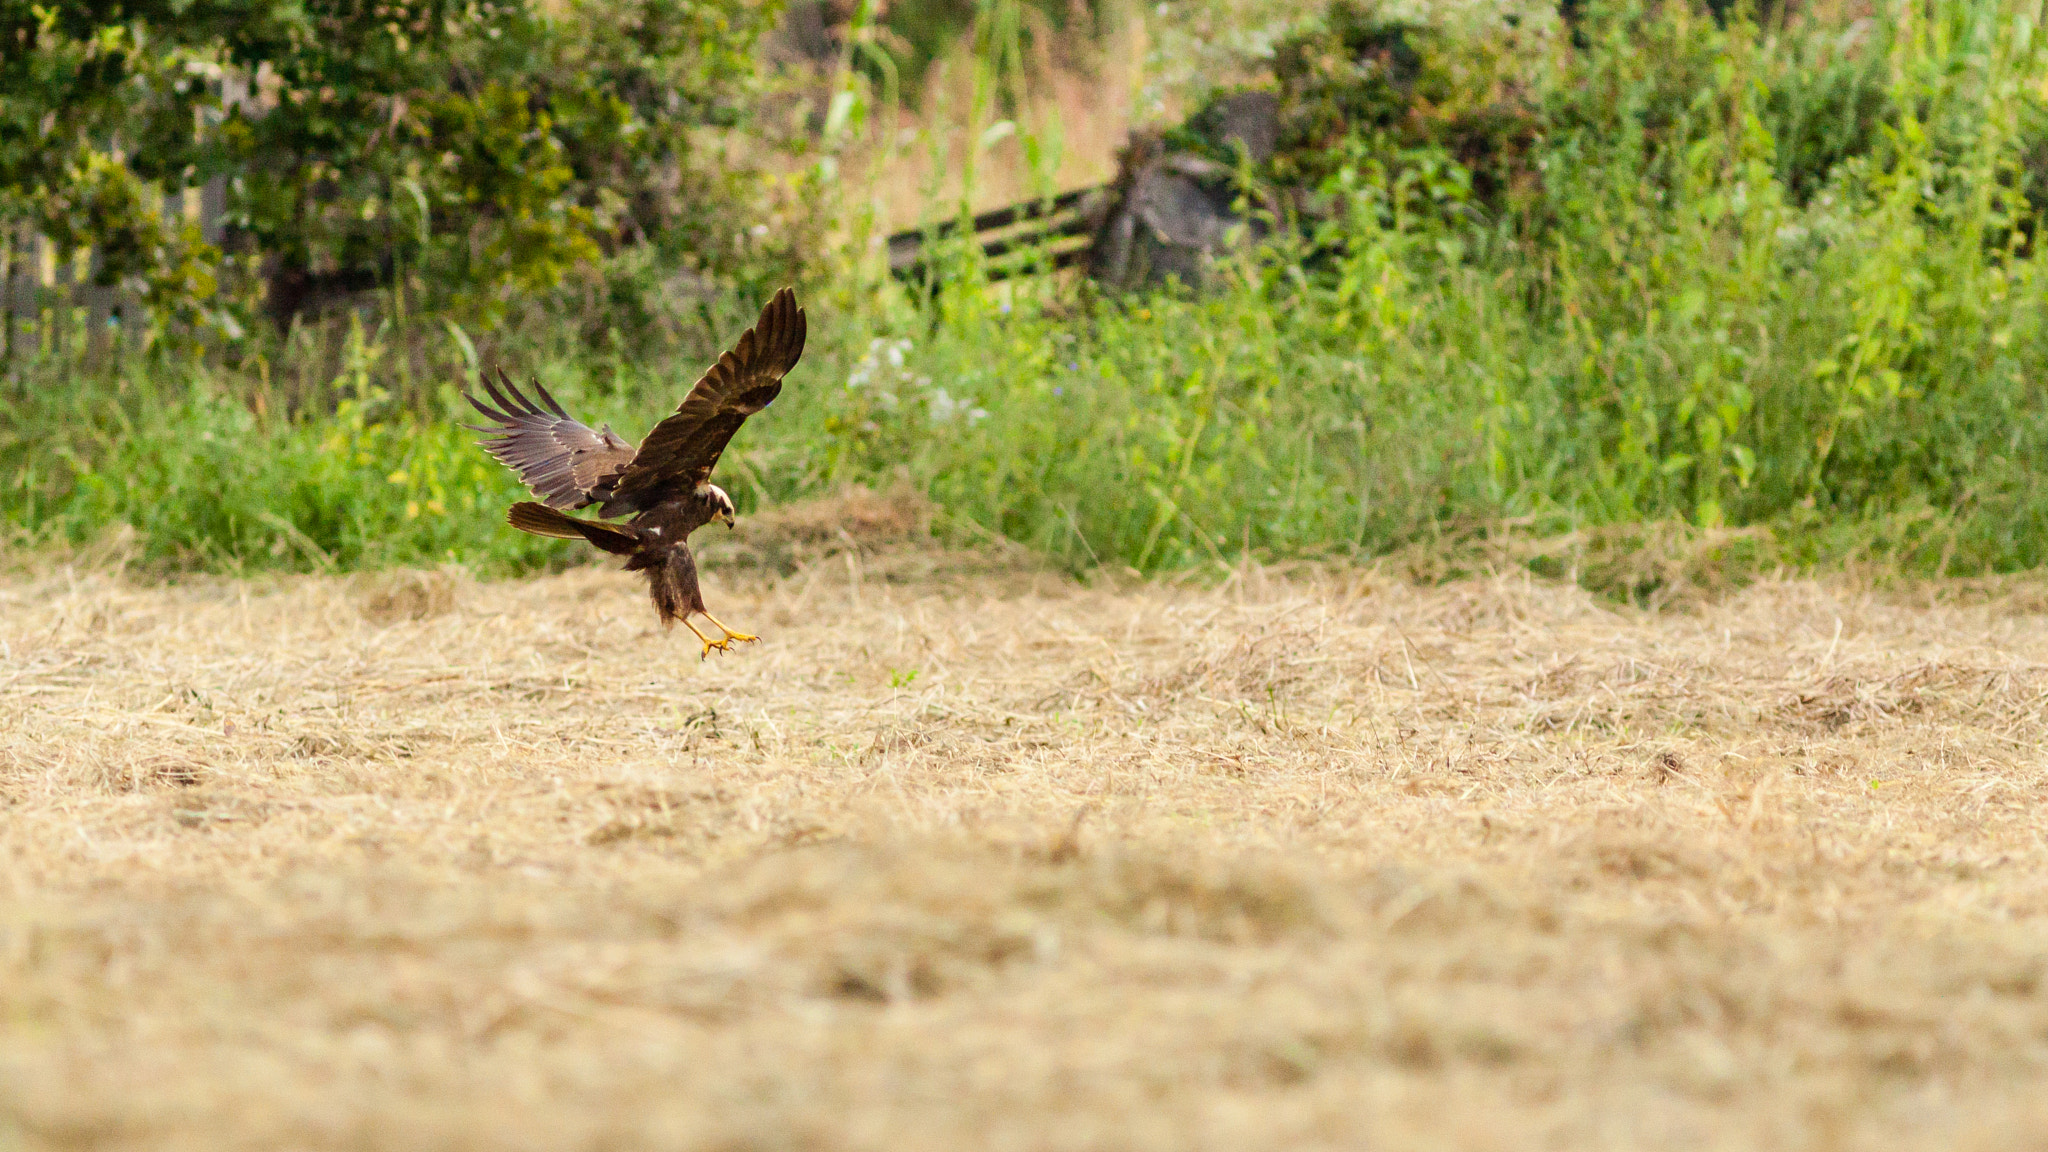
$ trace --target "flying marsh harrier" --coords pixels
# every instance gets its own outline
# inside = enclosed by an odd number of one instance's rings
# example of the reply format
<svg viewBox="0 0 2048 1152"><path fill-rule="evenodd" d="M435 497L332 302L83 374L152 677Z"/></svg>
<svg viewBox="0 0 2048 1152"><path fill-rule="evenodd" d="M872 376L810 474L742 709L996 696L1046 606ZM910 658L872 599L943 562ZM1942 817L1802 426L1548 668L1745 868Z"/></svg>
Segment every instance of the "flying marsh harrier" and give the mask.
<svg viewBox="0 0 2048 1152"><path fill-rule="evenodd" d="M627 557L626 570L646 572L653 602L665 626L680 619L704 644L704 654L758 638L730 629L706 610L687 536L714 519L732 526L735 512L731 498L708 479L725 446L747 418L778 396L784 375L800 360L806 333L806 317L790 288L784 288L763 309L756 324L700 378L673 414L662 420L635 450L607 426L597 431L572 418L536 380L531 387L539 403L519 391L500 368L495 384L487 374L480 379L495 408L466 392L465 397L491 424L467 427L486 434L485 449L515 471L541 501L513 504L507 520L515 528L541 536L584 540L606 552ZM596 505L599 518L630 517L621 524L578 518L564 512ZM700 614L723 634L711 640L689 620Z"/></svg>

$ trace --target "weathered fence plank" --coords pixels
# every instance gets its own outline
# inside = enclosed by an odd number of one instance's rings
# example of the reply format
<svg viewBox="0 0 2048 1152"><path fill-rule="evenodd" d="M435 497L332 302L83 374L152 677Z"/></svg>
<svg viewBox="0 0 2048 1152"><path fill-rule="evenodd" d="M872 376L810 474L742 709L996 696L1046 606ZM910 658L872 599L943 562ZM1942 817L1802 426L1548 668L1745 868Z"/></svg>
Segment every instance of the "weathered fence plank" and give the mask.
<svg viewBox="0 0 2048 1152"><path fill-rule="evenodd" d="M11 234L0 234L0 357L12 360L34 348L64 349L72 330L83 323L86 339L85 354L96 362L110 352L116 340L125 340L146 327L148 316L140 297L122 286L93 284L90 270L96 266L97 254L89 251L65 258L48 238L26 228ZM207 243L219 244L224 231L226 188L224 179L216 177L199 186L163 196L161 212L198 226Z"/></svg>

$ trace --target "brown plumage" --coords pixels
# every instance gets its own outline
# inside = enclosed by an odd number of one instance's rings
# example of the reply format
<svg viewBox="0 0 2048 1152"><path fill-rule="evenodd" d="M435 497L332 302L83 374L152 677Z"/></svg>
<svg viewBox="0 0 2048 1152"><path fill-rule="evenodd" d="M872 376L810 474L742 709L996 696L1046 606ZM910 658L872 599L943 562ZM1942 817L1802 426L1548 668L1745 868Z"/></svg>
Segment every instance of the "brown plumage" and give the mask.
<svg viewBox="0 0 2048 1152"><path fill-rule="evenodd" d="M607 426L595 431L571 417L537 381L532 385L537 401L524 395L500 369L496 383L485 374L481 382L495 409L465 391L465 398L492 423L470 428L488 434L484 448L516 472L543 503L520 502L509 511L508 524L535 535L585 540L604 551L627 557L627 570L646 572L653 601L665 625L681 619L704 644L706 652L756 638L730 630L705 610L687 535L713 519L733 523L734 509L728 494L708 481L712 469L742 422L778 396L783 378L800 359L806 335L806 315L785 287L764 307L756 324L700 378L672 415L662 420L634 450ZM576 518L565 512L594 505L600 517L631 516L623 525ZM712 641L689 622L690 615L703 615L724 634Z"/></svg>

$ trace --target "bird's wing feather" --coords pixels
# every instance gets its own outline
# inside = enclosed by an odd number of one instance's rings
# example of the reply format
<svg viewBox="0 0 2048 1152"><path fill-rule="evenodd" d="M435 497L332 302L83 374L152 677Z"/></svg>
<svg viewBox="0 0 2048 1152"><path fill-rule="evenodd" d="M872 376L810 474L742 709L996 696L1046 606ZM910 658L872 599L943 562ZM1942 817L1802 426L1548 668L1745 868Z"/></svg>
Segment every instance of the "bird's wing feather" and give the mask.
<svg viewBox="0 0 2048 1152"><path fill-rule="evenodd" d="M649 509L706 481L729 440L748 416L761 410L779 394L783 377L800 360L806 336L806 313L796 305L794 290L783 288L764 307L756 324L702 376L676 410L650 432L617 482L604 512L609 515L620 506L633 510Z"/></svg>
<svg viewBox="0 0 2048 1152"><path fill-rule="evenodd" d="M560 509L581 508L609 493L609 482L617 477L634 457L634 449L608 428L600 432L577 421L536 381L531 385L538 401L523 394L500 369L495 383L488 374L480 374L482 386L496 407L489 406L465 390L464 397L491 423L487 426L465 425L487 435L482 447L517 473L523 482L550 507Z"/></svg>

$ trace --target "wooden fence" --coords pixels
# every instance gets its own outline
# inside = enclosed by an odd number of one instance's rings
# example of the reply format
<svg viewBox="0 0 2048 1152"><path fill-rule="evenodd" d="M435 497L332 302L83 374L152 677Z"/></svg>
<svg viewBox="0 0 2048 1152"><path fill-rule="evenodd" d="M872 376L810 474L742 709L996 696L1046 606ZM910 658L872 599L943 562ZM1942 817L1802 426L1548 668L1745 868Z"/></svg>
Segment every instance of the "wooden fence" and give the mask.
<svg viewBox="0 0 2048 1152"><path fill-rule="evenodd" d="M990 281L1021 274L1086 264L1091 260L1096 233L1115 193L1111 185L1078 189L1049 199L1037 199L980 214L967 222L964 229L981 249ZM924 280L931 268L928 246L959 236L963 230L960 220L949 220L928 227L900 232L887 238L890 271L899 278L914 282Z"/></svg>
<svg viewBox="0 0 2048 1152"><path fill-rule="evenodd" d="M90 248L64 254L45 237L26 229L10 234L0 233L0 357L9 360L39 353L81 352L94 356L107 353L136 332L146 331L150 319L143 301L125 287L94 283L98 257ZM220 243L225 205L225 181L217 177L201 187L185 189L164 198L163 208L198 226L208 243Z"/></svg>

